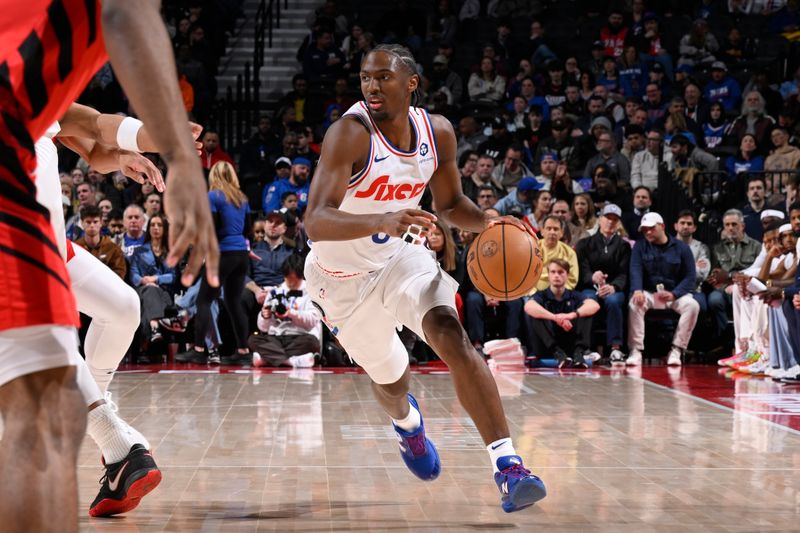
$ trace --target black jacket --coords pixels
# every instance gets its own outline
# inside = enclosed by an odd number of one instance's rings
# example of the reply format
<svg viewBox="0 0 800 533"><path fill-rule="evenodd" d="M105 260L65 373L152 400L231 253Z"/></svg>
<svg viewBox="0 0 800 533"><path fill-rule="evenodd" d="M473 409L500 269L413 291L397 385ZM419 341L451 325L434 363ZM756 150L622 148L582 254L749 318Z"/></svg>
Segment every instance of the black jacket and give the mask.
<svg viewBox="0 0 800 533"><path fill-rule="evenodd" d="M618 292L627 290L628 284L628 275L631 252L630 245L618 235L614 235L607 245L602 234L598 231L595 235L577 242L576 251L580 269L577 289L593 289L592 274L599 270L607 274L606 283L613 285Z"/></svg>

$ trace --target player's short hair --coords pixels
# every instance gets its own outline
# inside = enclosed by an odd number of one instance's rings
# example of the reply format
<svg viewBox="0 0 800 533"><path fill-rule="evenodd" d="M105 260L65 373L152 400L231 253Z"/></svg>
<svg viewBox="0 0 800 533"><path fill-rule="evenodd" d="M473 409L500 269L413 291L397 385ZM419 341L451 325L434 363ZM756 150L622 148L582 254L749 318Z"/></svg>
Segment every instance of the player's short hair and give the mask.
<svg viewBox="0 0 800 533"><path fill-rule="evenodd" d="M300 278L304 278L304 269L305 261L302 255L295 253L293 253L286 258L281 267L282 273L286 277L289 273L293 273Z"/></svg>
<svg viewBox="0 0 800 533"><path fill-rule="evenodd" d="M389 44L381 44L372 49L370 53L381 51L385 52L396 57L407 71L412 75L420 76L417 67L417 63L411 51L407 47L394 43ZM412 95L411 104L414 105L421 100L422 95L421 90L421 78L418 86Z"/></svg>
<svg viewBox="0 0 800 533"><path fill-rule="evenodd" d="M83 220L90 218L102 218L102 213L98 206L88 205L80 208L80 219Z"/></svg>
<svg viewBox="0 0 800 533"><path fill-rule="evenodd" d="M570 266L569 262L562 258L552 258L548 263L548 271L550 266L550 265L554 264L558 266L564 270L568 273L570 272Z"/></svg>

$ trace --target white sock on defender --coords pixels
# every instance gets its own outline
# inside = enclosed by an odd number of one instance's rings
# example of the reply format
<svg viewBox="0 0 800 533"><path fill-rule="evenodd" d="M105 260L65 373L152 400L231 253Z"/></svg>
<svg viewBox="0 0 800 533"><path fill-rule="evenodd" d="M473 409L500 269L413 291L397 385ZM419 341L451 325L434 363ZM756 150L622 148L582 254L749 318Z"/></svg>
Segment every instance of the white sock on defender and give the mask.
<svg viewBox="0 0 800 533"><path fill-rule="evenodd" d="M133 445L141 444L150 450L150 445L143 435L129 425L118 416L110 403L105 403L89 412L87 432L99 447L107 464L119 462L126 457Z"/></svg>
<svg viewBox="0 0 800 533"><path fill-rule="evenodd" d="M512 443L512 439L510 437L506 438L500 439L489 444L486 448L490 456L494 472L499 472L497 465L497 460L501 457L513 455L517 455Z"/></svg>
<svg viewBox="0 0 800 533"><path fill-rule="evenodd" d="M408 416L401 420L392 419L395 425L407 432L412 432L416 430L421 424L421 417L420 413L414 406L409 403L409 407L410 407Z"/></svg>

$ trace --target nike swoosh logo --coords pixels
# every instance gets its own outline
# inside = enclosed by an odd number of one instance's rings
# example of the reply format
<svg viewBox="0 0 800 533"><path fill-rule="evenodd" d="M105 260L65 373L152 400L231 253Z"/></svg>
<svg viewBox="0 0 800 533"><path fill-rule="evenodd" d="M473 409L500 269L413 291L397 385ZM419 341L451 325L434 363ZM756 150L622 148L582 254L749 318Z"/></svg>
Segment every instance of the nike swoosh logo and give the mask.
<svg viewBox="0 0 800 533"><path fill-rule="evenodd" d="M112 492L117 490L118 485L122 475L127 466L128 466L129 462L126 462L118 472L115 478L109 481L109 488Z"/></svg>
<svg viewBox="0 0 800 533"><path fill-rule="evenodd" d="M504 444L506 443L501 443L495 446L491 446L492 450L495 450Z"/></svg>
<svg viewBox="0 0 800 533"><path fill-rule="evenodd" d="M376 155L373 162L378 163L388 158L390 156L385 156L382 158L378 158Z"/></svg>

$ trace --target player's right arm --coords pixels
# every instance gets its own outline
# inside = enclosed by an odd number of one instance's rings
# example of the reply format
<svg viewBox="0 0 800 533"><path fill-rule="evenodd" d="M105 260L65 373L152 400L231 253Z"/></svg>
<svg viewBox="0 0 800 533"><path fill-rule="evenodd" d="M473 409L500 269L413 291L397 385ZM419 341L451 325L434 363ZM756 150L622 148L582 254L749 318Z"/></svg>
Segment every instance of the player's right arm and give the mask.
<svg viewBox="0 0 800 533"><path fill-rule="evenodd" d="M361 168L368 163L369 132L357 120L345 117L334 123L326 133L318 166L310 186L309 198L304 222L307 235L311 241L339 241L352 240L370 236L376 233L383 233L398 237L402 236L413 223L432 231L435 215L419 210L404 210L383 215L365 214L352 214L339 209L347 190L348 184L354 168Z"/></svg>

